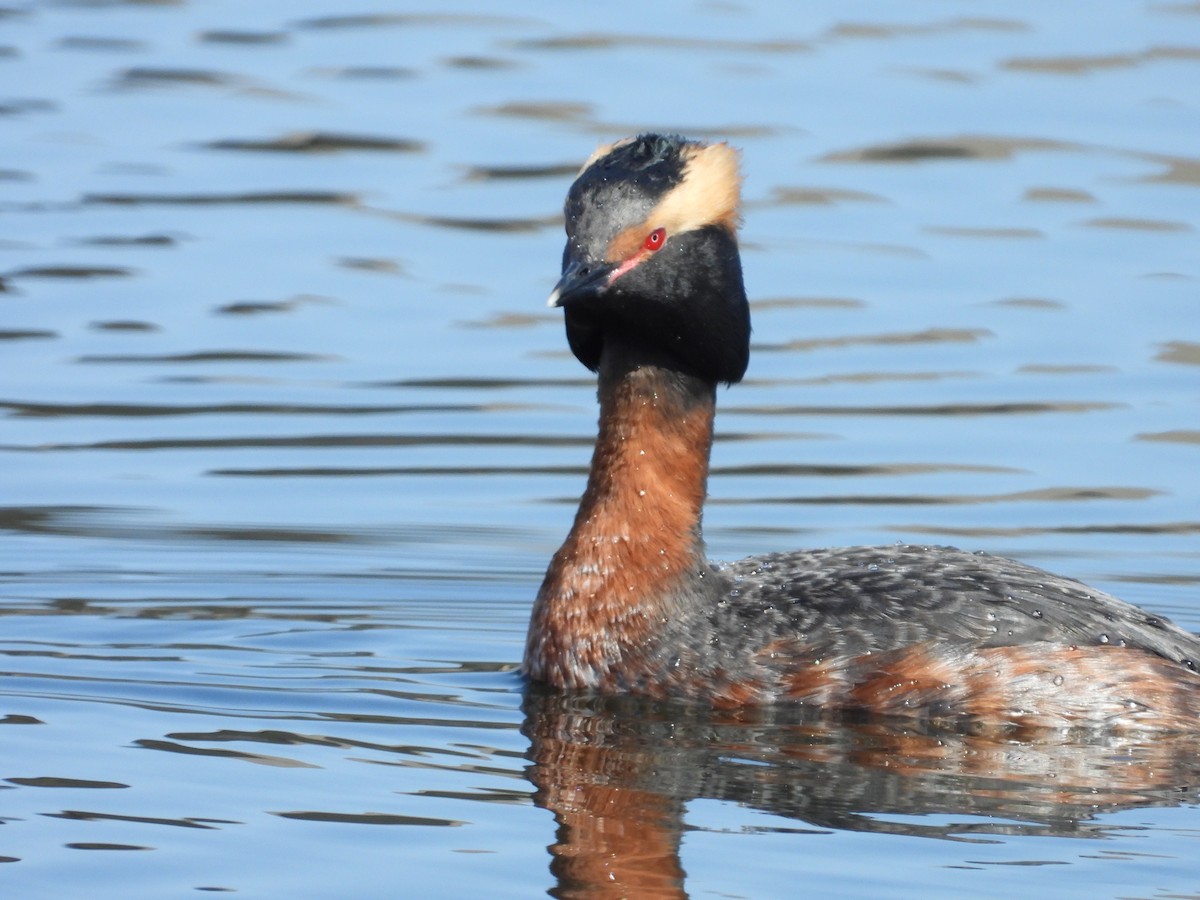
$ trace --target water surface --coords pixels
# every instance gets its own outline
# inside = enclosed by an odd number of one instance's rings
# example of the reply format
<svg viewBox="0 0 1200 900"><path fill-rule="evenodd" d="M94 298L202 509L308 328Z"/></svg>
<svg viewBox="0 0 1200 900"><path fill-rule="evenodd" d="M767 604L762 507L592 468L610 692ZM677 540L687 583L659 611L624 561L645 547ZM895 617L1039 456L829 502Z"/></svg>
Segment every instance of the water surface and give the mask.
<svg viewBox="0 0 1200 900"><path fill-rule="evenodd" d="M532 596L581 492L595 421L593 382L567 352L558 312L543 307L561 256L561 196L594 144L647 128L731 141L744 150L743 252L755 323L754 354L746 383L722 392L706 533L716 559L815 545L919 541L987 549L1075 576L1200 630L1200 312L1200 9L1189 3L845 4L711 3L420 7L208 0L201 3L10 3L0 13L0 670L0 883L8 896L168 897L213 890L253 896L793 896L800 882L814 896L1187 896L1200 894L1197 749L1190 738L971 735L527 695L515 673Z"/></svg>

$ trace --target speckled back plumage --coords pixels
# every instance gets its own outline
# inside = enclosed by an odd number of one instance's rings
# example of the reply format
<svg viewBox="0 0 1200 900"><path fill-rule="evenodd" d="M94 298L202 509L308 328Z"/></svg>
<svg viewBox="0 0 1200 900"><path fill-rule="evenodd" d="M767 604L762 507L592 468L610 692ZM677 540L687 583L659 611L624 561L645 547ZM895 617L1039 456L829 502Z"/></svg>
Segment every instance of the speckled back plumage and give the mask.
<svg viewBox="0 0 1200 900"><path fill-rule="evenodd" d="M891 651L932 639L996 648L1042 641L1082 646L1128 647L1151 651L1195 670L1200 659L1200 639L1165 620L1078 582L1005 558L942 546L899 545L795 551L745 559L720 568L733 581L731 609L740 620L759 620L781 614L780 628L846 655Z"/></svg>

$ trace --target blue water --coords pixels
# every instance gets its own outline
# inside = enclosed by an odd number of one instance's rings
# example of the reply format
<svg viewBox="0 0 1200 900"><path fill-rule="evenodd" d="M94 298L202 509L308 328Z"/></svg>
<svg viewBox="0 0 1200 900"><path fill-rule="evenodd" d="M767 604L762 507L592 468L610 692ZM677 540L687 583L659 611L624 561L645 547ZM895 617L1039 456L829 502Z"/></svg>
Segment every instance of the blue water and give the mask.
<svg viewBox="0 0 1200 900"><path fill-rule="evenodd" d="M705 535L716 559L804 546L917 540L986 549L1080 578L1200 631L1200 311L1200 12L1193 3L760 3L460 4L449 10L385 2L9 3L0 10L0 719L0 889L8 896L171 897L211 890L267 897L675 896L834 897L1200 897L1200 750L1191 739L988 738L761 719L727 720L680 709L526 696L516 674L531 599L581 490L595 424L593 381L568 353L558 312L544 308L561 256L560 204L574 169L598 143L650 128L733 142L746 174L742 246L756 336L747 382L722 393Z"/></svg>

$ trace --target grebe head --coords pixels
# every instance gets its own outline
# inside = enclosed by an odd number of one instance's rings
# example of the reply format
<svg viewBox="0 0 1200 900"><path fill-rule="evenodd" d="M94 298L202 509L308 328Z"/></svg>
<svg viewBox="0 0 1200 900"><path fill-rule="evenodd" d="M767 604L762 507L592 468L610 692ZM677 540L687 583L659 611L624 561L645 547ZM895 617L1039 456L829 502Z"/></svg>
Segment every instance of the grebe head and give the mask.
<svg viewBox="0 0 1200 900"><path fill-rule="evenodd" d="M608 365L657 364L713 382L739 382L748 362L750 325L736 236L740 183L737 153L725 143L705 144L677 137L646 134L601 147L587 160L569 191L564 208L567 237L561 277L548 302L564 309L568 341L577 359L594 372Z"/></svg>

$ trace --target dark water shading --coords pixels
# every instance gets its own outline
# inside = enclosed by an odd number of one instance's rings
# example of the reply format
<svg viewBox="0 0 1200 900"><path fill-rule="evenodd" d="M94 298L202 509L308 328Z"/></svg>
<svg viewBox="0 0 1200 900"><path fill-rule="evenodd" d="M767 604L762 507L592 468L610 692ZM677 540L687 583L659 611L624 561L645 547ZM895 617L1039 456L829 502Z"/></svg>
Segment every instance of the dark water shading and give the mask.
<svg viewBox="0 0 1200 900"><path fill-rule="evenodd" d="M792 297L762 298L751 301L752 313L780 309L844 310L861 309L868 305L862 299L851 297L838 297L798 296Z"/></svg>
<svg viewBox="0 0 1200 900"><path fill-rule="evenodd" d="M342 257L337 260L337 265L347 269L380 274L399 275L404 273L403 265L394 259L357 257Z"/></svg>
<svg viewBox="0 0 1200 900"><path fill-rule="evenodd" d="M594 110L590 104L554 101L523 102L508 102L495 106L479 108L479 112L496 116L519 119L584 122L590 119ZM580 163L584 160L581 156Z"/></svg>
<svg viewBox="0 0 1200 900"><path fill-rule="evenodd" d="M74 265L56 265L52 266L33 266L5 272L5 278L14 280L35 278L40 279L83 279L125 277L133 276L136 271L123 267Z"/></svg>
<svg viewBox="0 0 1200 900"><path fill-rule="evenodd" d="M1200 430L1181 430L1153 433L1144 433L1136 435L1137 440L1174 442L1190 444L1200 444Z"/></svg>
<svg viewBox="0 0 1200 900"><path fill-rule="evenodd" d="M517 528L495 527L476 529L466 525L426 526L403 524L391 526L362 526L337 530L306 525L245 525L191 523L180 524L170 520L165 510L142 507L100 506L44 506L40 507L0 507L0 530L11 534L68 536L128 541L203 545L221 543L271 544L303 546L326 545L388 546L453 545L480 538L503 543L508 538L526 538L524 532ZM463 572L439 575L450 581L467 575ZM177 615L188 608L186 602L172 606ZM0 615L13 614L14 610L0 609ZM29 609L20 607L20 614L29 614ZM500 579L504 574L498 570L493 575Z"/></svg>
<svg viewBox="0 0 1200 900"><path fill-rule="evenodd" d="M960 135L948 137L917 138L899 143L866 147L835 152L822 157L824 162L839 163L908 163L945 160L993 160L1009 159L1020 153L1035 151L1079 151L1085 148L1070 143L1040 138L1021 138L992 135Z"/></svg>
<svg viewBox="0 0 1200 900"><path fill-rule="evenodd" d="M47 817L78 821L102 821L129 822L162 826L202 829L210 829L223 824L239 824L228 820L204 820L192 818L173 819L89 812L74 810L68 810L60 813L48 814Z"/></svg>
<svg viewBox="0 0 1200 900"><path fill-rule="evenodd" d="M330 78L337 78L386 81L387 80L406 79L416 77L417 72L409 68L397 66L352 66L320 67L312 70L313 74Z"/></svg>
<svg viewBox="0 0 1200 900"><path fill-rule="evenodd" d="M51 444L32 446L0 445L1 449L34 452L104 450L158 451L172 449L220 448L363 447L448 447L452 446L567 447L591 447L591 438L562 435L538 436L522 434L499 435L440 433L436 434L319 434L279 437L255 436L204 438L158 438Z"/></svg>
<svg viewBox="0 0 1200 900"><path fill-rule="evenodd" d="M927 226L926 230L933 234L972 238L995 239L1042 239L1046 237L1044 233L1036 229L1026 228L979 228L936 226Z"/></svg>
<svg viewBox="0 0 1200 900"><path fill-rule="evenodd" d="M886 24L862 21L840 22L830 27L825 33L827 38L839 38L877 40L887 38L934 35L962 32L996 32L1019 33L1029 31L1030 25L1018 19L980 16L958 16L933 22L920 24Z"/></svg>
<svg viewBox="0 0 1200 900"><path fill-rule="evenodd" d="M59 49L95 52L103 52L124 53L135 52L149 49L149 45L145 42L137 40L122 38L85 35L65 37L59 40L56 45Z"/></svg>
<svg viewBox="0 0 1200 900"><path fill-rule="evenodd" d="M118 73L114 80L114 86L120 88L139 88L168 87L182 85L212 87L226 87L244 84L245 80L241 76L212 70L175 68L143 67L133 67Z"/></svg>
<svg viewBox="0 0 1200 900"><path fill-rule="evenodd" d="M1097 202L1097 198L1091 193L1087 191L1076 189L1043 187L1045 188L1030 188L1025 191L1023 199L1036 202L1061 203L1075 203L1088 204Z"/></svg>
<svg viewBox="0 0 1200 900"><path fill-rule="evenodd" d="M1019 416L1068 413L1089 413L1113 408L1114 404L1077 402L1011 402L990 404L947 404L932 406L844 407L776 407L770 408L734 407L739 412L753 415L812 416L996 416Z"/></svg>
<svg viewBox="0 0 1200 900"><path fill-rule="evenodd" d="M1160 61L1185 61L1200 62L1200 47L1168 46L1154 46L1138 52L1080 56L1019 57L1001 61L1000 65L1006 69L1063 75L1085 75L1102 70L1132 67Z"/></svg>
<svg viewBox="0 0 1200 900"><path fill-rule="evenodd" d="M631 700L555 695L531 690L524 704L535 803L553 812L558 826L551 863L559 897L686 897L686 877L679 853L686 832L685 805L699 798L716 799L772 814L771 830L814 835L844 830L985 844L1020 836L1102 839L1118 830L1101 819L1119 810L1188 805L1200 799L1200 739L1193 735L1135 736L996 731L865 720L831 720L780 711L714 713Z"/></svg>
<svg viewBox="0 0 1200 900"><path fill-rule="evenodd" d="M934 535L952 535L959 539L969 538L978 539L1023 536L1041 534L1064 534L1183 535L1200 534L1200 522L1189 521L1156 523L1111 523L1097 522L1080 526L1062 526L1011 528L988 528L984 527L943 529L919 525L903 526L908 532ZM1169 583L1190 583L1191 579L1185 578L1181 581L1171 578Z"/></svg>
<svg viewBox="0 0 1200 900"><path fill-rule="evenodd" d="M135 333L150 334L162 329L154 323L134 320L110 320L90 323L88 327L93 330L104 332L129 333Z"/></svg>
<svg viewBox="0 0 1200 900"><path fill-rule="evenodd" d="M48 330L26 329L28 330L12 329L0 329L0 341L36 340L53 339L59 336L56 332Z"/></svg>
<svg viewBox="0 0 1200 900"><path fill-rule="evenodd" d="M171 354L97 354L80 356L74 361L85 364L176 364L241 362L268 363L310 362L330 361L335 358L321 354L249 350L213 350Z"/></svg>
<svg viewBox="0 0 1200 900"><path fill-rule="evenodd" d="M108 205L127 206L150 205L184 205L265 204L338 205L355 206L360 202L358 195L343 192L314 190L297 190L293 191L257 191L225 194L219 193L207 194L103 193L85 194L80 201L86 205Z"/></svg>
<svg viewBox="0 0 1200 900"><path fill-rule="evenodd" d="M144 749L190 756L201 756L217 758L231 759L263 765L273 765L291 768L305 768L314 766L287 758L235 750L229 750L220 748L196 747L174 741L165 740L139 739L134 743Z"/></svg>
<svg viewBox="0 0 1200 900"><path fill-rule="evenodd" d="M537 465L533 466L464 466L444 467L432 466L332 467L246 468L224 468L209 470L206 474L217 476L263 478L350 478L407 476L412 477L426 477L444 475L475 477L498 477L527 475L586 476L588 470L583 466L557 466Z"/></svg>
<svg viewBox="0 0 1200 900"><path fill-rule="evenodd" d="M293 28L310 30L329 30L385 27L436 26L506 27L531 24L534 20L518 17L464 13L369 13L365 14L333 15L305 19L293 23Z"/></svg>
<svg viewBox="0 0 1200 900"><path fill-rule="evenodd" d="M851 384L860 385L876 383L909 382L930 382L948 380L957 380L979 377L980 373L968 371L939 371L935 372L917 371L862 371L820 375L807 378L790 378L780 379L772 384L779 387L794 386L822 386L842 384ZM747 379L742 383L755 385L756 379Z"/></svg>
<svg viewBox="0 0 1200 900"><path fill-rule="evenodd" d="M404 815L373 813L341 813L314 811L274 812L274 814L283 818L319 822L336 822L367 825L443 826L452 827L465 825L467 822Z"/></svg>
<svg viewBox="0 0 1200 900"><path fill-rule="evenodd" d="M172 247L178 244L180 239L176 236L161 234L150 234L137 236L102 236L80 239L77 243L84 245L111 247Z"/></svg>
<svg viewBox="0 0 1200 900"><path fill-rule="evenodd" d="M1023 502L1052 502L1056 503L1098 500L1102 499L1134 501L1147 499L1155 495L1156 491L1138 488L1097 486L1093 487L1061 488L1007 493L959 495L901 494L837 495L755 498L753 502L767 506L780 505L853 506L858 505L909 506L945 506ZM721 498L710 501L715 504L735 504L750 502L745 498Z"/></svg>
<svg viewBox="0 0 1200 900"><path fill-rule="evenodd" d="M409 139L323 132L294 132L270 139L224 139L210 142L202 146L210 149L261 152L306 153L333 153L343 151L365 151L410 153L422 151L425 147L423 142Z"/></svg>
<svg viewBox="0 0 1200 900"><path fill-rule="evenodd" d="M573 175L579 169L579 162L562 164L497 166L471 166L466 173L468 179L488 180L532 179L537 178L561 178Z"/></svg>
<svg viewBox="0 0 1200 900"><path fill-rule="evenodd" d="M289 39L287 32L277 31L218 30L207 30L198 34L196 40L203 43L256 46L285 44Z"/></svg>
<svg viewBox="0 0 1200 900"><path fill-rule="evenodd" d="M291 312L302 306L310 304L326 304L332 302L329 298L312 295L299 295L286 300L276 301L254 301L244 300L220 305L214 311L221 315L253 315Z"/></svg>
<svg viewBox="0 0 1200 900"><path fill-rule="evenodd" d="M765 343L757 341L752 342L752 351L775 351L788 350L809 351L815 349L865 344L881 344L974 343L993 335L985 329L962 329L930 328L913 332L893 332L877 334L860 334L810 339L799 339L780 344Z"/></svg>
<svg viewBox="0 0 1200 900"><path fill-rule="evenodd" d="M85 850L112 851L149 851L155 848L149 846L103 842L68 842L65 846L70 849Z"/></svg>
<svg viewBox="0 0 1200 900"><path fill-rule="evenodd" d="M211 541L301 544L362 544L402 540L399 530L388 534L361 529L337 531L306 526L284 527L266 527L194 524L183 526L166 523L154 511L130 507L62 507L0 508L0 530L16 533L105 538L139 541Z"/></svg>
<svg viewBox="0 0 1200 900"><path fill-rule="evenodd" d="M377 209L371 209L373 213L401 221L440 228L485 232L506 232L513 233L541 231L560 222L560 216L556 215L535 217L467 217L432 215Z"/></svg>
<svg viewBox="0 0 1200 900"><path fill-rule="evenodd" d="M1171 341L1162 345L1160 350L1156 356L1157 360L1164 362L1191 365L1200 365L1200 342L1176 341Z"/></svg>
<svg viewBox="0 0 1200 900"><path fill-rule="evenodd" d="M91 781L81 779L46 777L34 777L32 778L8 778L3 780L9 783L27 787L62 788L118 789L124 789L130 786L124 783Z"/></svg>
<svg viewBox="0 0 1200 900"><path fill-rule="evenodd" d="M1146 158L1159 163L1167 167L1165 171L1157 175L1146 176L1141 180L1148 182L1188 185L1194 187L1200 185L1200 159L1190 158L1176 158L1156 156L1147 156Z"/></svg>
<svg viewBox="0 0 1200 900"><path fill-rule="evenodd" d="M1115 371L1114 367L1103 365L1072 365L1032 364L1019 367L1017 372L1036 375L1056 375L1097 374ZM1053 304L1044 301L1040 303L1034 298L1008 301L1008 305L1029 306L1040 308L1052 308Z"/></svg>
<svg viewBox="0 0 1200 900"><path fill-rule="evenodd" d="M536 327L545 321L545 316L537 314L509 313L501 313L490 316L486 319L462 322L461 325L466 328L504 329Z"/></svg>
<svg viewBox="0 0 1200 900"><path fill-rule="evenodd" d="M584 378L514 378L479 376L403 379L395 381L373 382L363 385L364 387L449 389L473 392L480 390L507 390L513 388L523 388L565 386L576 388L594 388L594 379Z"/></svg>
<svg viewBox="0 0 1200 900"><path fill-rule="evenodd" d="M810 42L793 40L740 41L711 38L693 38L671 35L646 35L631 33L615 33L593 32L548 38L523 40L513 43L517 48L562 51L599 50L622 48L646 48L667 50L734 51L749 53L783 54L806 53L812 50Z"/></svg>
<svg viewBox="0 0 1200 900"><path fill-rule="evenodd" d="M833 188L776 188L773 193L774 201L779 204L808 205L835 205L849 202L886 203L890 202L884 197L861 191Z"/></svg>
<svg viewBox="0 0 1200 900"><path fill-rule="evenodd" d="M913 465L905 464L843 465L810 465L788 464L730 466L715 466L710 469L713 475L806 476L835 477L857 477L869 475L895 476L934 473L965 472L987 472L991 474L1016 473L1016 468L930 463Z"/></svg>
<svg viewBox="0 0 1200 900"><path fill-rule="evenodd" d="M1188 223L1182 222L1126 217L1099 217L1082 221L1080 224L1087 227L1122 229L1138 231L1163 232L1189 232L1195 229Z"/></svg>
<svg viewBox="0 0 1200 900"><path fill-rule="evenodd" d="M0 116L15 116L30 113L47 113L55 111L57 107L52 101L36 98L11 98L7 99L0 99Z"/></svg>
<svg viewBox="0 0 1200 900"><path fill-rule="evenodd" d="M168 417L206 415L335 415L355 416L454 411L467 412L480 409L478 404L408 405L333 405L260 403L179 405L89 403L75 404L35 404L0 400L0 411L6 411L12 416L65 418L86 417L118 418L135 417Z"/></svg>
<svg viewBox="0 0 1200 900"><path fill-rule="evenodd" d="M443 63L448 66L459 69L470 71L494 71L517 68L521 65L513 60L494 56L472 55L455 56L444 59Z"/></svg>

